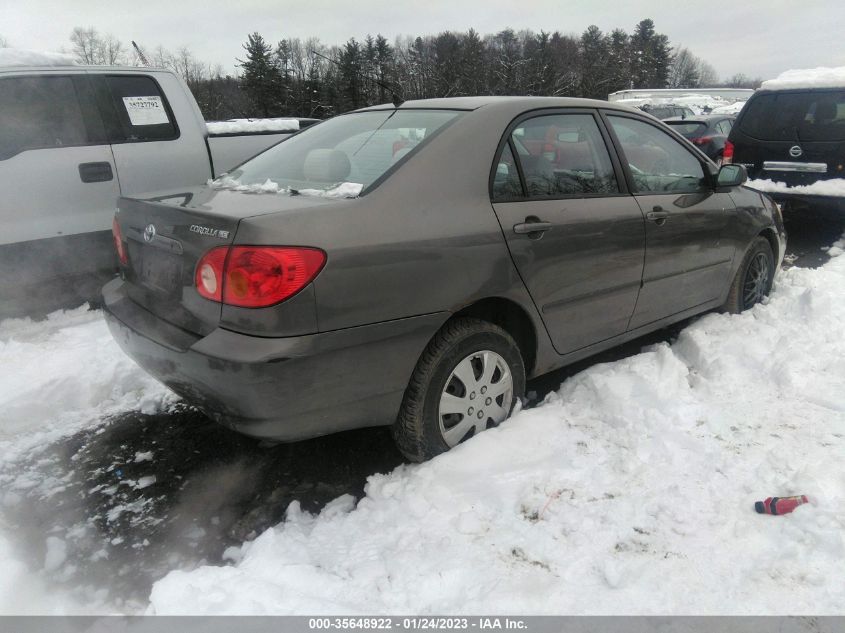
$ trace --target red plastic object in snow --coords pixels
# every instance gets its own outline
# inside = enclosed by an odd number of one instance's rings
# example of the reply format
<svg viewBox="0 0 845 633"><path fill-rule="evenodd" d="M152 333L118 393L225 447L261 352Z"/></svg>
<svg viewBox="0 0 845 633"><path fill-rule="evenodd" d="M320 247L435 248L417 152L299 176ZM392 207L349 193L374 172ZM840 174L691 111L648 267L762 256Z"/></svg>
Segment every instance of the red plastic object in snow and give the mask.
<svg viewBox="0 0 845 633"><path fill-rule="evenodd" d="M798 495L800 496L780 497L772 497L768 498L764 501L759 501L755 502L755 509L757 513L776 515L781 515L791 513L797 506L808 503L808 499L806 495Z"/></svg>

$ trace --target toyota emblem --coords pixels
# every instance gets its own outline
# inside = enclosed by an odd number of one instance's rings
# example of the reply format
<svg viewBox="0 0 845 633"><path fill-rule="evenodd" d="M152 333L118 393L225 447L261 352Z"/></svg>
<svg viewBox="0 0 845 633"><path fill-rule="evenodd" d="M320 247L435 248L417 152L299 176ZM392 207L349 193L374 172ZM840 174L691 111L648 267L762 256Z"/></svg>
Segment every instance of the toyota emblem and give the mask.
<svg viewBox="0 0 845 633"><path fill-rule="evenodd" d="M803 151L801 147L797 145L793 146L789 149L789 154L790 156L795 158L800 157L803 153Z"/></svg>
<svg viewBox="0 0 845 633"><path fill-rule="evenodd" d="M154 224L150 224L145 227L143 234L144 241L150 243L148 242L152 242L155 237L156 233L156 229Z"/></svg>

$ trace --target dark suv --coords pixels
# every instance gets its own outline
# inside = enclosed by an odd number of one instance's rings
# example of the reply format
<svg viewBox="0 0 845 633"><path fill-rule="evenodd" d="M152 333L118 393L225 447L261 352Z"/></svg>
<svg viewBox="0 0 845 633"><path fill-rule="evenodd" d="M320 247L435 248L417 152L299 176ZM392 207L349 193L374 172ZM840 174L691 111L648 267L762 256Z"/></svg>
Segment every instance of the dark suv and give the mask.
<svg viewBox="0 0 845 633"><path fill-rule="evenodd" d="M751 179L770 179L791 187L811 184L820 180L845 177L845 85L841 88L810 88L779 90L761 90L755 93L743 109L731 131L725 151L725 163L732 157L732 162L744 165ZM774 194L783 200L785 194Z"/></svg>

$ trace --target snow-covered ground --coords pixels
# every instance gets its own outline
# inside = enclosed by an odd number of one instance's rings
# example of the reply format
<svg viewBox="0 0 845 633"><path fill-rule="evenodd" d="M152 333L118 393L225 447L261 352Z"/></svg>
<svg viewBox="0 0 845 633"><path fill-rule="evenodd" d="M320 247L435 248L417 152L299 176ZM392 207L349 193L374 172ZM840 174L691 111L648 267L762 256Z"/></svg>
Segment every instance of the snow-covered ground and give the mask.
<svg viewBox="0 0 845 633"><path fill-rule="evenodd" d="M691 93L672 97L657 95L648 95L615 101L615 103L632 107L669 105L686 106L696 115L700 115L712 112L719 114L734 114L740 111L746 101L738 101L734 102L717 96L706 94Z"/></svg>
<svg viewBox="0 0 845 633"><path fill-rule="evenodd" d="M772 179L753 179L746 182L746 186L765 192L776 193L785 193L811 195L831 197L845 197L845 179L834 179L820 180L808 185L789 186L785 183L771 180Z"/></svg>
<svg viewBox="0 0 845 633"><path fill-rule="evenodd" d="M135 607L150 613L566 613L663 614L790 613L845 614L845 315L845 257L835 257L820 270L792 269L781 273L770 301L740 316L709 314L689 325L672 344L659 344L627 359L593 366L569 379L541 405L521 412L503 425L426 464L405 466L370 478L364 498L340 497L314 516L291 504L286 521L226 554L232 564L169 572L153 585L148 604ZM57 443L81 429L108 426L108 416L131 409L163 410L174 398L120 354L97 313L79 310L58 314L39 324L21 320L0 322L0 449L1 517L10 517L27 486L61 487L62 481L32 480L2 467L48 443ZM93 597L83 602L57 581L70 576L66 554L73 544L47 532L43 560L27 560L0 520L0 612L83 612L128 609ZM753 503L770 495L808 494L813 502L782 518L754 514ZM829 254L841 253L843 240Z"/></svg>

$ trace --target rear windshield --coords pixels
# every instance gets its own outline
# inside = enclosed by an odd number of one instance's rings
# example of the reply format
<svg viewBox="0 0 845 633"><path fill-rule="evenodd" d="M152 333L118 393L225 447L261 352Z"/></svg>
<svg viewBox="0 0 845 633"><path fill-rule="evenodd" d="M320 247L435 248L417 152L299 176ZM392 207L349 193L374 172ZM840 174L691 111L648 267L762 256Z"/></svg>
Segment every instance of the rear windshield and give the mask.
<svg viewBox="0 0 845 633"><path fill-rule="evenodd" d="M382 110L343 115L316 125L276 145L230 172L228 178L243 186L262 186L270 182L264 190L294 190L301 193L334 192L356 195L369 187L395 165L412 153L447 124L460 116L461 112L438 110Z"/></svg>
<svg viewBox="0 0 845 633"><path fill-rule="evenodd" d="M686 138L696 138L704 134L707 128L706 124L698 122L671 122L667 121L666 123L672 126L672 128Z"/></svg>
<svg viewBox="0 0 845 633"><path fill-rule="evenodd" d="M741 130L749 136L763 140L788 141L834 141L845 140L845 90L830 91L792 92L761 94L753 97L749 102L739 124Z"/></svg>

